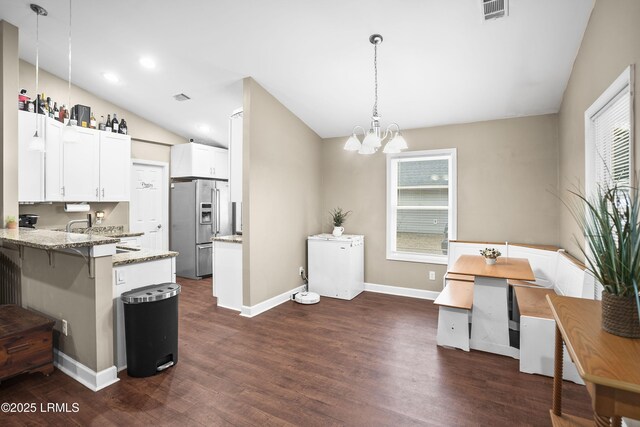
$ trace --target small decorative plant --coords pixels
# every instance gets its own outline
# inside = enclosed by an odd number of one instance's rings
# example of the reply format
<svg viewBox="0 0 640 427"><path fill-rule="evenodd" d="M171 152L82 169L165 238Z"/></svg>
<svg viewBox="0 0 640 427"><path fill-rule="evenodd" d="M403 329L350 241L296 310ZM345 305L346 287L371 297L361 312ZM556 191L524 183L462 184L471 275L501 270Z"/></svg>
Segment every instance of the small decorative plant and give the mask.
<svg viewBox="0 0 640 427"><path fill-rule="evenodd" d="M334 227L342 227L347 218L351 213L351 211L344 211L342 208L338 207L330 211Z"/></svg>
<svg viewBox="0 0 640 427"><path fill-rule="evenodd" d="M332 222L334 227L332 234L336 237L341 236L344 231L343 225L347 218L351 213L351 211L344 211L341 207L337 207L330 211L330 213L332 218Z"/></svg>
<svg viewBox="0 0 640 427"><path fill-rule="evenodd" d="M500 256L502 255L500 251L494 248L486 248L482 250L480 250L480 254L484 257L490 259L496 259Z"/></svg>
<svg viewBox="0 0 640 427"><path fill-rule="evenodd" d="M17 228L17 224L16 219L14 216L8 216L5 218L6 228L9 229L15 229Z"/></svg>
<svg viewBox="0 0 640 427"><path fill-rule="evenodd" d="M591 199L575 190L569 192L577 199L577 203L565 203L584 233L584 245L580 239L575 239L587 262L587 269L603 287L602 298L602 325L604 330L613 334L633 338L640 338L640 301L638 285L640 281L640 191L636 188L615 183L598 188Z"/></svg>

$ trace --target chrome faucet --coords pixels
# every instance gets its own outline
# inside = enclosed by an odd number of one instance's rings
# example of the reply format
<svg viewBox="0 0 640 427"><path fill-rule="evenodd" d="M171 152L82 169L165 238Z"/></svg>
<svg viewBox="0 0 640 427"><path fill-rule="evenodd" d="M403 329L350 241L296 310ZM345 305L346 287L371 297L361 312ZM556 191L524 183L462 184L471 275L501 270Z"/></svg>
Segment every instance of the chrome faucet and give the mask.
<svg viewBox="0 0 640 427"><path fill-rule="evenodd" d="M70 233L74 224L85 223L87 224L87 228L91 228L92 226L92 222L91 215L89 212L87 215L87 219L77 220L72 220L67 223L66 228L66 232Z"/></svg>

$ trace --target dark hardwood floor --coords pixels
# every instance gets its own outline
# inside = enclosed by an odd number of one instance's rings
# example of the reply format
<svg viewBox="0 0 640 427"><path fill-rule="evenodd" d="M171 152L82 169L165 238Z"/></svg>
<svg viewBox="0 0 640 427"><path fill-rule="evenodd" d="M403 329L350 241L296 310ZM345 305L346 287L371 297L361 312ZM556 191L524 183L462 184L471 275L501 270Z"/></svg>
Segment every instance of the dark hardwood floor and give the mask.
<svg viewBox="0 0 640 427"><path fill-rule="evenodd" d="M184 288L180 300L180 346L179 363L164 373L146 379L130 378L123 370L118 383L95 394L57 370L49 377L36 374L13 378L0 384L0 402L55 403L80 404L78 413L58 413L0 414L0 425L290 425L313 426L341 425L374 426L436 425L459 426L548 426L552 392L552 378L518 373L518 360L486 353L441 349L435 344L437 309L428 301L365 292L350 302L323 297L319 305L304 306L289 302L252 319L242 318L235 312L216 307L209 280L195 281L179 279ZM569 413L591 418L589 397L584 387L565 382L562 408Z"/></svg>

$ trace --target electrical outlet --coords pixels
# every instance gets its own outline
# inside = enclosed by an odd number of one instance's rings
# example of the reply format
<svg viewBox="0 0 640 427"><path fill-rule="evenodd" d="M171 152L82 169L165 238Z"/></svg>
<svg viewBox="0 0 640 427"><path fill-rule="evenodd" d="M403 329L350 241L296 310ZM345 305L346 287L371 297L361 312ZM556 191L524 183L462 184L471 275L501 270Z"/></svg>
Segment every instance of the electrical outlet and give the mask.
<svg viewBox="0 0 640 427"><path fill-rule="evenodd" d="M299 269L299 274L300 276L304 275L305 272L304 267L300 266Z"/></svg>
<svg viewBox="0 0 640 427"><path fill-rule="evenodd" d="M429 280L434 280L436 279L435 272L436 271L429 271Z"/></svg>
<svg viewBox="0 0 640 427"><path fill-rule="evenodd" d="M62 334L66 336L68 336L68 323L66 320L62 319L61 324L62 322Z"/></svg>

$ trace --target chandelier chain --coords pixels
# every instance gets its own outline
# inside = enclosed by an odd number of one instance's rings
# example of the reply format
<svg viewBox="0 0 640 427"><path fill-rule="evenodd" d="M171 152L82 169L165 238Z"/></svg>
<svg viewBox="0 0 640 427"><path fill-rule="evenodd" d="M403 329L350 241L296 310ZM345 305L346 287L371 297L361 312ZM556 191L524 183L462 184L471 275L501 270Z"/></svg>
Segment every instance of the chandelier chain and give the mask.
<svg viewBox="0 0 640 427"><path fill-rule="evenodd" d="M374 103L373 112L373 117L378 117L378 80L377 59L377 44L374 44L374 69L375 91Z"/></svg>
<svg viewBox="0 0 640 427"><path fill-rule="evenodd" d="M71 112L71 104L70 100L71 88L71 58L72 52L71 54L72 29L71 24L72 26L72 2L73 1L69 0L69 21L68 44L68 108Z"/></svg>

